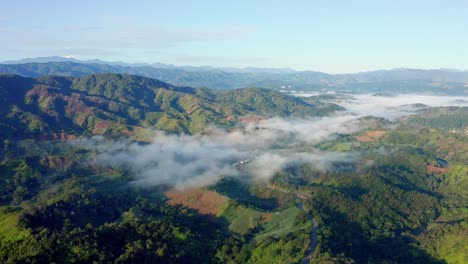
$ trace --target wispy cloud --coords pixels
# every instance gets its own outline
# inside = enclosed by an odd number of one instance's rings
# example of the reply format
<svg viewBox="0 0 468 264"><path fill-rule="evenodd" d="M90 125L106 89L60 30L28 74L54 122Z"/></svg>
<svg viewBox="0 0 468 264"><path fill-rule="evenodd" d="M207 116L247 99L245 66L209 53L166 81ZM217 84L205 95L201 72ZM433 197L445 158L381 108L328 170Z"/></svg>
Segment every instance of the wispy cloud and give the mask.
<svg viewBox="0 0 468 264"><path fill-rule="evenodd" d="M94 50L121 49L156 50L175 46L183 43L194 42L213 41L241 39L253 33L255 30L248 28L186 28L155 26L150 27L129 25L124 27L110 26L78 26L71 25L67 26L43 28L0 27L0 48L5 49L9 49L14 48L18 50L33 51L37 52L43 50L51 51L65 47L80 50Z"/></svg>
<svg viewBox="0 0 468 264"><path fill-rule="evenodd" d="M468 97L464 96L440 96L424 95L410 94L387 96L383 96L367 94L357 94L348 99L338 100L336 103L342 106L351 112L361 116L369 115L391 119L395 119L399 117L413 113L416 109L411 107L412 105L421 104L432 107L443 106L468 106Z"/></svg>
<svg viewBox="0 0 468 264"><path fill-rule="evenodd" d="M368 128L368 124L361 117L369 115L391 118L409 114L411 109L404 106L419 103L424 103L431 106L466 105L466 97L446 97L411 95L389 97L368 95L355 95L351 98L339 102L348 109L338 115L305 119L285 118L272 118L249 124L235 130L228 131L212 127L203 135L170 135L159 131L149 144L140 144L125 140L119 142L107 141L102 138L77 140L75 144L96 149L98 153L97 160L99 164L126 168L134 177L136 183L147 185L169 184L179 188L210 185L224 176L249 176L258 181L267 181L279 171L289 165L305 163L313 164L318 170L328 170L337 162L351 163L360 160L360 153L349 153L321 151L316 148L317 144L330 140L339 134L352 134Z"/></svg>
<svg viewBox="0 0 468 264"><path fill-rule="evenodd" d="M159 131L150 144L143 144L133 143L129 141L111 142L103 140L82 140L74 143L98 149L100 153L97 157L98 163L112 166L123 167L131 172L135 177L135 182L147 185L169 184L180 188L210 185L224 176L249 176L256 180L267 181L277 172L289 164L306 163L314 163L317 169L324 170L330 168L333 163L338 161L350 162L354 159L351 153L324 152L314 149L313 144L325 140L337 133L341 133L348 129L355 131L358 127L352 128L353 124L344 125L347 119L339 116L319 119L299 119L289 120L277 118L262 121L254 125L250 125L234 131L228 131L212 128L209 135L170 135ZM309 146L308 150L304 151L304 146Z"/></svg>

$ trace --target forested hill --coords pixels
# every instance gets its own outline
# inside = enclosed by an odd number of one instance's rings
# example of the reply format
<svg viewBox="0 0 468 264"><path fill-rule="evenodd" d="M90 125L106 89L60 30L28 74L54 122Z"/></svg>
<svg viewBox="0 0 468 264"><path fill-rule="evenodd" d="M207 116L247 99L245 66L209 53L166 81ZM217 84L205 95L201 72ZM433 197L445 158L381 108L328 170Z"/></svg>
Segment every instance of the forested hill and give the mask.
<svg viewBox="0 0 468 264"><path fill-rule="evenodd" d="M404 119L405 122L410 125L423 127L430 128L437 128L442 130L446 130L455 131L466 129L468 126L468 107L439 107L435 108L431 108L425 109L420 110L418 114L409 116Z"/></svg>
<svg viewBox="0 0 468 264"><path fill-rule="evenodd" d="M1 135L6 136L52 133L95 135L96 134L109 136L127 134L136 134L142 128L154 128L177 133L195 133L203 131L210 124L225 126L234 125L240 118L251 115L259 115L263 117L282 116L320 116L341 109L338 105L317 102L313 104L269 89L250 88L234 90L224 92L186 87L178 87L150 78L124 74L94 74L82 77L45 76L34 78L28 78L15 75L0 75L0 103L2 104L0 121Z"/></svg>

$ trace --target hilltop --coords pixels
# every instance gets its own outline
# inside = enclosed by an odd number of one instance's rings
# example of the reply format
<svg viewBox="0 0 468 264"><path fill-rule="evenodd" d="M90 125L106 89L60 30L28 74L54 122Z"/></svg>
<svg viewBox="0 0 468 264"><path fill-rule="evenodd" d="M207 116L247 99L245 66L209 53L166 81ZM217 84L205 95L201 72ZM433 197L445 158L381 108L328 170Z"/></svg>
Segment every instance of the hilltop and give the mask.
<svg viewBox="0 0 468 264"><path fill-rule="evenodd" d="M47 76L32 78L23 77L16 75L0 75L0 90L2 107L0 122L2 129L2 135L20 135L54 133L93 135L105 135L136 134L142 128L153 128L176 133L195 133L203 131L208 125L233 126L241 117L249 115L260 115L264 117L281 116L322 116L341 109L336 105L317 102L313 104L269 89L249 88L221 92L208 89L175 86L150 78L125 74L94 74L81 77Z"/></svg>

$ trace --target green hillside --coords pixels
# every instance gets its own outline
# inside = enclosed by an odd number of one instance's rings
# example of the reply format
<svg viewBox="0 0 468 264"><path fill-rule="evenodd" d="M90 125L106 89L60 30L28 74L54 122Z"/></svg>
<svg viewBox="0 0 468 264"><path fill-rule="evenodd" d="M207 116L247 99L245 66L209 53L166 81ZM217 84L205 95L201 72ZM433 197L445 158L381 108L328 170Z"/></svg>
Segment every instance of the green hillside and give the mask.
<svg viewBox="0 0 468 264"><path fill-rule="evenodd" d="M342 109L335 105L317 106L272 90L252 88L235 90L224 92L216 92L212 90L173 86L154 79L131 75L111 74L96 74L78 78L70 77L46 76L33 79L12 75L0 75L0 93L3 106L1 110L0 125L4 136L24 136L29 134L62 133L85 135L99 134L113 136L124 134L136 134L140 128L154 128L170 132L182 133L195 133L203 131L210 124L225 126L233 125L241 117L247 115L260 115L264 117L279 116L314 116L327 114Z"/></svg>
<svg viewBox="0 0 468 264"><path fill-rule="evenodd" d="M312 263L465 263L467 259L467 175L468 145L463 127L466 108L433 108L392 122L382 118L364 117L359 120L367 125L362 131L348 134L339 134L319 143L301 143L301 153L330 153L343 152L356 154L352 164L335 162L326 170L318 170L316 162L292 163L276 172L271 179L259 182L227 177L206 188L228 197L220 207L211 208L212 201L190 200L186 202L199 207L180 206L167 203L166 191L173 186L136 185L137 173L124 166L109 166L98 162L99 148L89 148L63 140L83 136L103 135L103 142L118 142L124 138L132 142L150 137L152 129L160 129L172 133L209 133L206 127L212 124L234 130L238 122L278 116L287 117L323 116L341 110L340 106L321 102L331 96L300 99L266 89L252 88L224 91L173 86L157 80L133 75L111 74L96 74L78 78L54 76L27 78L16 75L0 75L0 187L0 263L292 263L307 262L312 256ZM153 170L154 177L168 177L163 170ZM209 209L216 213L204 215L195 208Z"/></svg>
<svg viewBox="0 0 468 264"><path fill-rule="evenodd" d="M420 110L417 115L409 116L406 120L407 124L420 127L433 128L437 128L445 130L452 130L459 131L464 129L468 127L468 107L440 107L436 108L432 108Z"/></svg>

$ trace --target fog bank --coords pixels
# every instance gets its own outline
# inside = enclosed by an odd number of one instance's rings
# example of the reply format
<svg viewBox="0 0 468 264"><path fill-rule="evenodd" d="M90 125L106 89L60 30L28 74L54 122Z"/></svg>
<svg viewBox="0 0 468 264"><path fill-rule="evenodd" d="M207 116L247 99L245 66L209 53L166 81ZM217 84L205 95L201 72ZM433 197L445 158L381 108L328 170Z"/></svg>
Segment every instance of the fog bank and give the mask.
<svg viewBox="0 0 468 264"><path fill-rule="evenodd" d="M467 97L446 97L419 95L382 96L368 95L354 95L345 99L339 99L334 102L345 107L345 111L326 117L317 117L305 119L287 118L272 118L253 123L246 124L233 131L227 131L213 127L208 129L209 133L201 135L170 135L159 131L149 144L141 144L125 140L117 142L107 140L101 137L79 140L74 143L94 149L98 152L97 161L101 165L125 168L134 176L136 184L151 185L168 184L180 188L210 185L224 176L248 176L254 180L267 181L277 172L289 164L312 163L318 170L329 170L334 162L354 162L360 156L355 153L323 152L316 149L314 145L333 138L338 134L351 134L367 128L366 122L359 119L368 115L393 119L406 115L423 106L418 104L433 106L467 106Z"/></svg>

